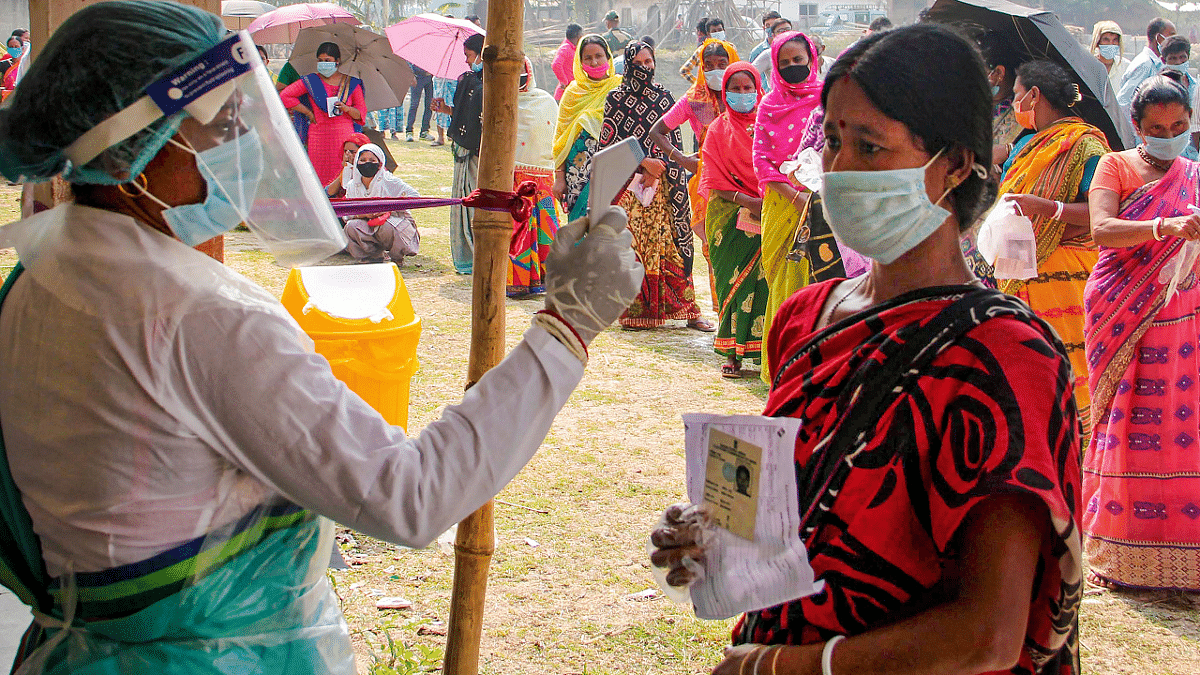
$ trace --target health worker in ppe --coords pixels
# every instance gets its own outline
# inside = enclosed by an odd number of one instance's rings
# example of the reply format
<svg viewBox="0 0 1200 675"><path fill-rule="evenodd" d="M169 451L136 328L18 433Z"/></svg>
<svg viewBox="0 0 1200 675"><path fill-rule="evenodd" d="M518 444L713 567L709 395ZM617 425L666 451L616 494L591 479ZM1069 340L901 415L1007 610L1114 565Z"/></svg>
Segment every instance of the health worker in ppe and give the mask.
<svg viewBox="0 0 1200 675"><path fill-rule="evenodd" d="M35 619L17 656L19 673L350 673L355 669L348 630L324 573L332 541L332 520L392 543L422 547L497 493L536 452L556 414L582 377L588 342L621 314L640 289L642 274L619 208L562 227L548 261L546 306L508 357L415 438L392 426L336 378L274 296L191 247L245 221L283 264L304 264L343 248L344 237L248 34L228 34L216 16L182 4L147 0L93 4L78 11L52 37L0 118L0 172L11 179L39 181L61 173L71 184L76 200L0 229L0 247L15 246L20 260L0 293L0 580L33 608Z"/></svg>

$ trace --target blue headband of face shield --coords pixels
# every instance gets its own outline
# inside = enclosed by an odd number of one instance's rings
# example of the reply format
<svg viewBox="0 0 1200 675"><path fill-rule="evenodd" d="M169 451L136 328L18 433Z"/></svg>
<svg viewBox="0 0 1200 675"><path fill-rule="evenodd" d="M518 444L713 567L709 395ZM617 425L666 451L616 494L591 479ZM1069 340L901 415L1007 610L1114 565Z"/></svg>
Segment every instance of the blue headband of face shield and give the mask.
<svg viewBox="0 0 1200 675"><path fill-rule="evenodd" d="M64 173L68 179L107 149L126 140L166 116L170 122L162 132L161 143L148 144L132 163L130 176L104 181L113 184L127 182L137 176L177 131L185 113L203 124L210 124L236 89L238 79L248 74L254 66L261 63L255 47L244 30L224 40L211 49L148 86L144 95L129 106L85 132L64 151L69 165ZM209 77L197 77L212 73L216 74Z"/></svg>
<svg viewBox="0 0 1200 675"><path fill-rule="evenodd" d="M130 174L112 184L129 183L125 190L145 196L163 208L161 215L177 238L192 246L244 223L283 266L311 264L345 247L345 237L324 190L249 37L243 31L146 88L146 96L89 131L67 150L72 166L80 166L147 125L158 127L165 120L190 116L200 125L180 139L173 130ZM169 142L190 153L206 186L205 200L192 204L168 205L163 186L137 179L146 163Z"/></svg>

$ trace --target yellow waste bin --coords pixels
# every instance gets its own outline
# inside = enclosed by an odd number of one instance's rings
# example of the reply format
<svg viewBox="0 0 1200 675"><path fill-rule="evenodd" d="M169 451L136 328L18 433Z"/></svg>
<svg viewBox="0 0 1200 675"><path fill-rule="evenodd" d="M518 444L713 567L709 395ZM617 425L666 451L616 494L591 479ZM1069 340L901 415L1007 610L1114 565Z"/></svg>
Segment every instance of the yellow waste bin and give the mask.
<svg viewBox="0 0 1200 675"><path fill-rule="evenodd" d="M314 340L316 351L329 361L333 374L374 408L390 423L407 429L410 381L418 366L416 351L422 323L415 315L407 288L396 265L390 263L296 268L291 270L281 301L307 334Z"/></svg>

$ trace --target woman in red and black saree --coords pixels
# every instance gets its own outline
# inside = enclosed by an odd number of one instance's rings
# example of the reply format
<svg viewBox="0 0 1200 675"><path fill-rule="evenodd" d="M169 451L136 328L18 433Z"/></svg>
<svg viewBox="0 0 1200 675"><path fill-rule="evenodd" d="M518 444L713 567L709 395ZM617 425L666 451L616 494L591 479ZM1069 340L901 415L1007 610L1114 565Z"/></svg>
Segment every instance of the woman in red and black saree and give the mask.
<svg viewBox="0 0 1200 675"><path fill-rule="evenodd" d="M1134 149L1102 157L1092 186L1090 204L1094 240L1101 245L1100 259L1086 287L1086 349L1096 425L1085 460L1083 485L1085 549L1089 560L1089 580L1101 586L1200 590L1200 387L1196 353L1200 340L1200 292L1190 254L1200 233L1200 218L1188 207L1200 203L1200 165L1178 156L1189 135L1190 103L1185 87L1158 75L1139 86L1132 105L1133 119L1144 142Z"/></svg>
<svg viewBox="0 0 1200 675"><path fill-rule="evenodd" d="M1077 612L1083 586L1079 524L1079 426L1070 361L1054 331L1022 302L980 285L961 254L959 235L994 198L996 188L984 168L991 151L991 108L985 69L976 48L947 28L922 24L871 35L850 48L832 67L824 92L824 213L838 239L873 260L866 276L809 285L784 303L769 334L772 386L764 414L802 420L795 451L802 540L820 588L815 594L743 615L715 675L1032 674L1072 675L1078 672ZM703 550L676 528L654 531L652 561L672 568L673 581L689 582L684 558L704 564Z"/></svg>

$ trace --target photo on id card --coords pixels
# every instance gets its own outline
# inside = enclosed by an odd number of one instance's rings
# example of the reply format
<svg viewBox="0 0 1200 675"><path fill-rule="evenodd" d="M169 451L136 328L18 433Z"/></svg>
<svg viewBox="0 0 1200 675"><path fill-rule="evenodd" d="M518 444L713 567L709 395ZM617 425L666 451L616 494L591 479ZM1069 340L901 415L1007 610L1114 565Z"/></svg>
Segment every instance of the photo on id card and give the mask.
<svg viewBox="0 0 1200 675"><path fill-rule="evenodd" d="M736 535L754 542L762 456L762 448L735 437L717 429L709 429L704 495L704 503L709 505L715 523Z"/></svg>

